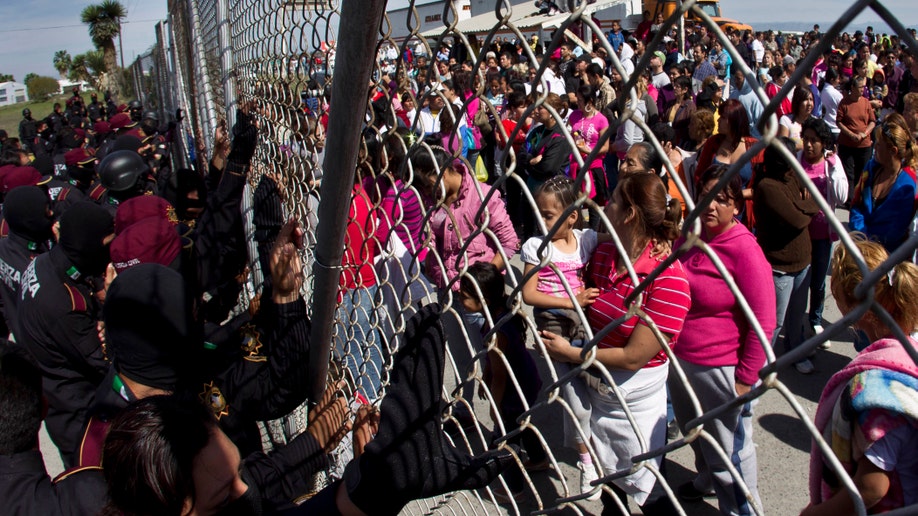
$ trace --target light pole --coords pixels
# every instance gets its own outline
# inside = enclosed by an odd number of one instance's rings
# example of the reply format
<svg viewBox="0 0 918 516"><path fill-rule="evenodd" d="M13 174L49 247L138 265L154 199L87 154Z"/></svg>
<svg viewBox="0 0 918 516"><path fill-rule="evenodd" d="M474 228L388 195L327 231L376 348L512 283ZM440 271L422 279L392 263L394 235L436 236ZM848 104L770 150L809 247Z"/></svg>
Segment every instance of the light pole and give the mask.
<svg viewBox="0 0 918 516"><path fill-rule="evenodd" d="M122 71L125 68L124 64L123 41L123 37L121 19L122 18L118 18L119 32L118 31L119 43L119 51Z"/></svg>

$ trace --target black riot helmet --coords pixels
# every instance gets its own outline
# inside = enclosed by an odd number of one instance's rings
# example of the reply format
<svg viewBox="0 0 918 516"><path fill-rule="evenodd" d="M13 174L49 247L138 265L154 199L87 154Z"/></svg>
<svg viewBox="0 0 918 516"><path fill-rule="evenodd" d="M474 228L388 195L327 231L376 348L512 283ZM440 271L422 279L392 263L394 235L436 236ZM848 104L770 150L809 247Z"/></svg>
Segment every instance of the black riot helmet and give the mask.
<svg viewBox="0 0 918 516"><path fill-rule="evenodd" d="M27 108L26 108L22 110L22 115L27 118L31 116L31 110Z"/></svg>
<svg viewBox="0 0 918 516"><path fill-rule="evenodd" d="M122 200L141 194L150 170L143 158L136 152L128 150L111 151L99 164L100 183L115 197Z"/></svg>
<svg viewBox="0 0 918 516"><path fill-rule="evenodd" d="M135 99L128 104L131 120L135 122L140 122L142 117L143 111L143 106L140 101Z"/></svg>
<svg viewBox="0 0 918 516"><path fill-rule="evenodd" d="M159 127L159 118L156 112L152 111L147 111L143 113L141 124L141 128L146 135L150 136L154 135L157 131Z"/></svg>

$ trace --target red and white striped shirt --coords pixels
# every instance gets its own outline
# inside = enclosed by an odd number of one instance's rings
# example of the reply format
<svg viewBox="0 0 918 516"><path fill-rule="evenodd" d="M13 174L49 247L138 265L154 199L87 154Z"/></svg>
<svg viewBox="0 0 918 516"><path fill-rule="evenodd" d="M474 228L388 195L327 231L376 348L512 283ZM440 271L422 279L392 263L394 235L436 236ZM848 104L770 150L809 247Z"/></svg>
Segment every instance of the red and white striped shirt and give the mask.
<svg viewBox="0 0 918 516"><path fill-rule="evenodd" d="M613 321L626 314L625 300L635 288L627 271L620 274L616 272L616 261L618 254L614 242L606 242L599 245L593 255L588 272L589 281L600 290L601 294L589 308L587 318L595 334ZM672 335L670 346L675 344L691 304L690 292L685 273L680 262L676 261L670 265L644 289L641 308L654 322L662 333ZM598 348L625 347L637 323L648 325L638 317L633 316L610 331L598 344ZM652 241L645 249L633 265L638 279L642 282L666 257L651 257ZM653 367L664 365L667 359L662 349L644 367Z"/></svg>

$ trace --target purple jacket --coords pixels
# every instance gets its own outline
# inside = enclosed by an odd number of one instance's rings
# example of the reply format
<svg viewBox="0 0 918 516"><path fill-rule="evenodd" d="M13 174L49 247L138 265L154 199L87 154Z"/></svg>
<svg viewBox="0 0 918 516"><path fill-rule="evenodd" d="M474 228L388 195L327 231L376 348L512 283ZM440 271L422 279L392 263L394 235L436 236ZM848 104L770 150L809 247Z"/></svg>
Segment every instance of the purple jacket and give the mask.
<svg viewBox="0 0 918 516"><path fill-rule="evenodd" d="M490 262L502 247L508 260L517 252L519 240L499 192L495 192L488 201L486 207L482 207L483 200L487 198L491 186L479 182L480 196L474 185L475 181L461 165L456 168L464 174L458 196L451 206L438 208L430 217L430 227L433 240L437 253L429 253L427 257L427 269L429 277L439 288L444 288L457 276L460 269L477 262ZM455 281L450 286L453 291L459 290L459 282ZM485 233L484 228L493 233L493 237ZM487 219L487 228L481 227ZM439 261L435 255L439 255Z"/></svg>

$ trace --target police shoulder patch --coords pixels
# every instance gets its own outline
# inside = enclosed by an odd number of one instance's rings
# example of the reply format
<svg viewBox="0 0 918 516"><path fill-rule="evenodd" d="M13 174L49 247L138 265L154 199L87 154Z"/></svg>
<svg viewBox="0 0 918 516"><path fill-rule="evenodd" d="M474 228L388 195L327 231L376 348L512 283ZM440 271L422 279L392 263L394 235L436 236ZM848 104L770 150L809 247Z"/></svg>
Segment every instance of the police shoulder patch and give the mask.
<svg viewBox="0 0 918 516"><path fill-rule="evenodd" d="M213 382L204 383L203 390L199 395L200 400L212 410L217 420L229 414L229 407L221 391Z"/></svg>
<svg viewBox="0 0 918 516"><path fill-rule="evenodd" d="M84 466L82 467L76 467L66 470L60 474L52 480L52 484L57 484L62 481L73 475L86 471L102 471L102 466Z"/></svg>
<svg viewBox="0 0 918 516"><path fill-rule="evenodd" d="M94 201L99 201L107 191L105 187L100 184L96 184L89 192L89 197Z"/></svg>
<svg viewBox="0 0 918 516"><path fill-rule="evenodd" d="M72 308L72 311L79 312L87 312L89 307L89 303L80 291L76 288L64 282L64 286L70 296Z"/></svg>

